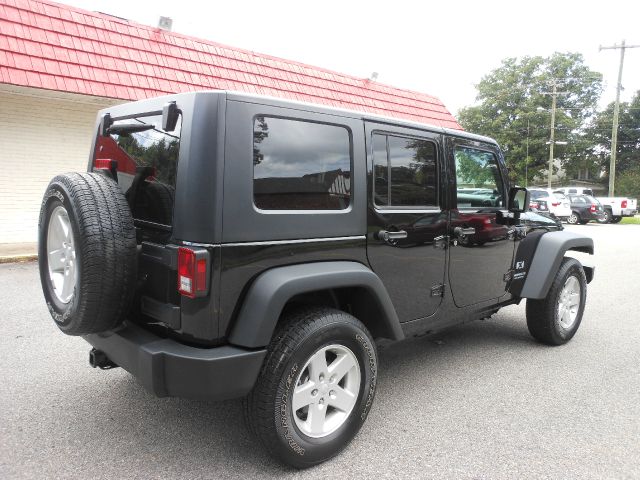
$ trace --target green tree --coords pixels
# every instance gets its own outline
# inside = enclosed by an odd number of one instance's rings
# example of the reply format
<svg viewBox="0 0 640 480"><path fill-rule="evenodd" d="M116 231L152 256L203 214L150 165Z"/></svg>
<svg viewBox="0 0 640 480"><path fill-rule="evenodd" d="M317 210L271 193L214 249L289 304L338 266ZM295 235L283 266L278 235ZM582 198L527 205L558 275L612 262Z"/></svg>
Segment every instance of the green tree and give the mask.
<svg viewBox="0 0 640 480"><path fill-rule="evenodd" d="M458 119L465 130L489 136L497 140L504 152L512 181L525 184L525 170L529 181L536 175L540 175L548 167L550 128L551 92L555 81L559 92L567 92L557 96L555 141L568 142L566 146L556 144L554 156L570 167L577 157L582 158L593 144L582 130L585 122L595 114L598 100L602 91L602 75L585 65L582 55L577 53L556 53L549 57L530 56L504 59L502 65L482 78L478 86L477 105L464 108L458 113ZM527 143L529 156L527 159Z"/></svg>

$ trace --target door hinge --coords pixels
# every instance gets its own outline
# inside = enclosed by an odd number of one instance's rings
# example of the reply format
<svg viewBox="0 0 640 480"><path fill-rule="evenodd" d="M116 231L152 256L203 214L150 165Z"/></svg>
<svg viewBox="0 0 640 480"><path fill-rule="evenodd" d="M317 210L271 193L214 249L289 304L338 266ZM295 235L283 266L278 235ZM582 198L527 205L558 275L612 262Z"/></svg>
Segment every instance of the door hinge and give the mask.
<svg viewBox="0 0 640 480"><path fill-rule="evenodd" d="M445 289L444 290L445 285L443 284L438 284L432 287L431 288L431 297L444 297L444 293Z"/></svg>

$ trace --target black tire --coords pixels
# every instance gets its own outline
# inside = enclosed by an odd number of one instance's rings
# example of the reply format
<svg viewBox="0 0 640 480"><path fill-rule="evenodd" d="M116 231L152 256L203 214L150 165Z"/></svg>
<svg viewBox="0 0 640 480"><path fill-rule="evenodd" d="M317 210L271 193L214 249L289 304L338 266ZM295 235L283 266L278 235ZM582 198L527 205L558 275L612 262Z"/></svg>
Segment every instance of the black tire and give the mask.
<svg viewBox="0 0 640 480"><path fill-rule="evenodd" d="M580 222L580 217L578 213L574 211L573 210L571 214L568 218L567 216L567 223L572 225L576 224Z"/></svg>
<svg viewBox="0 0 640 480"><path fill-rule="evenodd" d="M252 391L245 400L245 414L251 431L258 437L269 452L286 463L297 468L307 468L327 460L340 452L355 436L365 421L374 398L377 375L377 354L375 344L366 328L359 320L344 312L329 308L315 307L297 311L287 315L271 342L261 373ZM330 344L348 348L357 359L360 375L360 384L354 407L337 429L320 438L315 438L302 432L296 423L291 403L296 385L306 371L305 364L314 354Z"/></svg>
<svg viewBox="0 0 640 480"><path fill-rule="evenodd" d="M611 219L611 223L612 223L616 224L621 222L622 218L622 216L612 216Z"/></svg>
<svg viewBox="0 0 640 480"><path fill-rule="evenodd" d="M574 336L580 325L584 311L587 285L585 273L580 262L575 259L567 257L563 260L545 299L528 299L526 306L527 325L530 333L537 341L550 345L561 345L567 342ZM580 287L580 303L577 310L577 315L569 329L562 326L558 313L558 307L562 290L567 279L572 276L576 278Z"/></svg>
<svg viewBox="0 0 640 480"><path fill-rule="evenodd" d="M102 332L116 327L124 318L130 306L135 291L136 271L136 235L132 217L127 203L118 185L112 180L103 175L95 173L69 173L57 176L50 182L42 203L39 221L39 269L43 291L48 308L57 326L66 334L77 335ZM75 273L75 280L70 299L65 302L55 291L49 268L48 239L49 225L54 211L64 211L70 225L75 253L71 263Z"/></svg>
<svg viewBox="0 0 640 480"><path fill-rule="evenodd" d="M610 210L605 209L603 213L603 214L602 218L597 220L598 223L605 224L610 223L612 219L612 214Z"/></svg>

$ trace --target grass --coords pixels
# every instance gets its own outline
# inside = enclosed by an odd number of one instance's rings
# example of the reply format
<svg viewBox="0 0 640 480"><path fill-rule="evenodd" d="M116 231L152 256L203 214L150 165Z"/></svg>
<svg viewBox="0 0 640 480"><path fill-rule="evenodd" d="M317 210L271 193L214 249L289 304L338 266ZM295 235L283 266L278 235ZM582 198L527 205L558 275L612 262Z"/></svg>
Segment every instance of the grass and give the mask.
<svg viewBox="0 0 640 480"><path fill-rule="evenodd" d="M640 225L640 217L636 216L634 217L625 217L621 220L620 224L635 224Z"/></svg>

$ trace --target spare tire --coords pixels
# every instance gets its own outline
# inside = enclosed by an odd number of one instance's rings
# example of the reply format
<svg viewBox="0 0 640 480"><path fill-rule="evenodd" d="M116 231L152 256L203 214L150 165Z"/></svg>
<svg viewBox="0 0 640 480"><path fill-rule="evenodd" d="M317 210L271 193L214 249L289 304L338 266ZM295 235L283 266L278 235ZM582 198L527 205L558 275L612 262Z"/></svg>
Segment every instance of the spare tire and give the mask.
<svg viewBox="0 0 640 480"><path fill-rule="evenodd" d="M69 173L57 176L50 182L42 203L39 221L39 265L42 288L49 311L60 330L69 335L79 335L101 332L112 329L122 322L130 307L135 290L137 262L135 229L130 209L119 185L104 175L96 173Z"/></svg>

